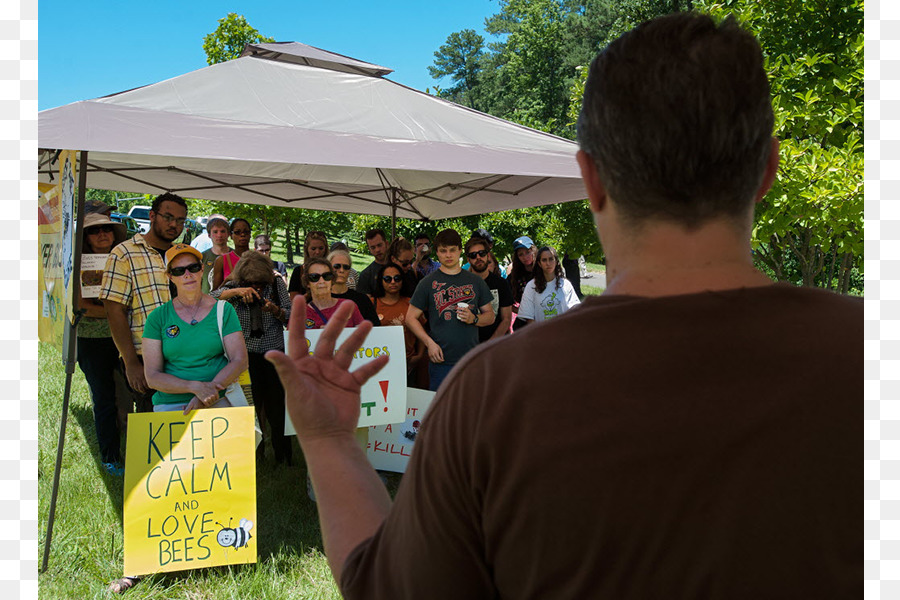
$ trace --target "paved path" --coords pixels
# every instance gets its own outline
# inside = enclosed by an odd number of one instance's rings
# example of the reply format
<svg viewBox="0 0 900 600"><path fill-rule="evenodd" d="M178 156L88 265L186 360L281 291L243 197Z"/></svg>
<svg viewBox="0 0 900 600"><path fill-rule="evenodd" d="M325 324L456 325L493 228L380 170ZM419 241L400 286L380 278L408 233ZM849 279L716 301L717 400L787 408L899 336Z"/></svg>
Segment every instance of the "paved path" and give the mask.
<svg viewBox="0 0 900 600"><path fill-rule="evenodd" d="M593 287L598 287L604 289L607 287L605 273L589 270L586 276L581 278L581 285L585 285Z"/></svg>

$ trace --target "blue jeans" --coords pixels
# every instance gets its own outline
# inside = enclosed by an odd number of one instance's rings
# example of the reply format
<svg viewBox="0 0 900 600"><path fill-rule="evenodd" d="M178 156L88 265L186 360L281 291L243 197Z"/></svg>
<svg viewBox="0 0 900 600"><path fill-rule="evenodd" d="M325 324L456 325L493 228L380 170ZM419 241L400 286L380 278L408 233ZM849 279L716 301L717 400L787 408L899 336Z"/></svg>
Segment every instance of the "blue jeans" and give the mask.
<svg viewBox="0 0 900 600"><path fill-rule="evenodd" d="M95 426L102 462L107 463L121 462L120 447L120 437L117 420L116 389L113 373L119 366L119 354L112 338L90 338L78 337L77 342L77 361L90 388Z"/></svg>
<svg viewBox="0 0 900 600"><path fill-rule="evenodd" d="M429 387L430 391L437 391L440 385L452 369L454 365L449 365L442 363L437 363L429 362Z"/></svg>

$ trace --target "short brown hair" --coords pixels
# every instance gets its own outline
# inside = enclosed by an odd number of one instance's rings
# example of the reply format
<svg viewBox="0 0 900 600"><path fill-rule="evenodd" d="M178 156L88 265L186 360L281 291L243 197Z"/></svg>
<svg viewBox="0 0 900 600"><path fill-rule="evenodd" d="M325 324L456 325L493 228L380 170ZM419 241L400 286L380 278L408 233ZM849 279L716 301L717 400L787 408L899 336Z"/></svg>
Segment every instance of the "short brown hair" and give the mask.
<svg viewBox="0 0 900 600"><path fill-rule="evenodd" d="M373 239L377 236L380 235L385 242L387 239L384 229L380 228L374 228L366 231L365 236L366 241Z"/></svg>
<svg viewBox="0 0 900 600"><path fill-rule="evenodd" d="M484 238L476 236L473 236L466 242L464 250L467 254L473 245L483 245L485 250L489 250L490 246Z"/></svg>
<svg viewBox="0 0 900 600"><path fill-rule="evenodd" d="M456 246L462 250L462 242L460 234L455 229L446 229L439 232L434 239L434 246L435 248Z"/></svg>
<svg viewBox="0 0 900 600"><path fill-rule="evenodd" d="M579 146L593 159L602 182L627 222L635 225L648 218L672 221L692 229L716 216L738 218L747 212L759 187L770 153L774 118L761 49L756 39L729 17L718 26L709 16L692 13L677 13L645 22L612 42L592 63L577 128Z"/></svg>
<svg viewBox="0 0 900 600"><path fill-rule="evenodd" d="M236 263L234 268L227 279L238 284L245 283L260 283L271 284L274 280L274 265L272 260L265 255L257 251L251 250L247 250L241 256L240 260Z"/></svg>

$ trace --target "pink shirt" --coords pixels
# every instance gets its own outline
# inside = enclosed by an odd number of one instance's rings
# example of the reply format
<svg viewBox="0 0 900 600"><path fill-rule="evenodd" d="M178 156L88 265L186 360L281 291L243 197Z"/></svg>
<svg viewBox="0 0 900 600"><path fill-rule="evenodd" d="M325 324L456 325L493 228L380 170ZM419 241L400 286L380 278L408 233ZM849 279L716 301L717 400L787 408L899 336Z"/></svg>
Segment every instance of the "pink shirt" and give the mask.
<svg viewBox="0 0 900 600"><path fill-rule="evenodd" d="M341 304L345 302L349 302L355 306L353 312L347 323L346 327L355 327L361 324L364 320L358 308L352 300L344 299L338 299L337 303L333 306L329 308L317 308L313 302L307 303L306 316L306 329L319 329L324 328L326 324L331 318L334 313Z"/></svg>

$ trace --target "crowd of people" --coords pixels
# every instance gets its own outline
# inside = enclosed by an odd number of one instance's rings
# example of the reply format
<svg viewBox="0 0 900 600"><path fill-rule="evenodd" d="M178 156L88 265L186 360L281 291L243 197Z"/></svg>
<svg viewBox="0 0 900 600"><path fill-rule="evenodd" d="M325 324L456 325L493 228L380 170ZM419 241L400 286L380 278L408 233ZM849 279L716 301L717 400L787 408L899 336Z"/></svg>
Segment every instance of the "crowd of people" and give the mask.
<svg viewBox="0 0 900 600"><path fill-rule="evenodd" d="M113 475L123 474L117 409L125 403L137 411L200 408L226 401L225 390L235 380L234 364L248 369L252 395L260 423L267 424L275 463L292 464L290 439L282 435L284 420L283 390L271 364L262 357L270 350L283 350L283 334L291 316L291 300L299 294L306 298L306 328L323 328L342 302L355 304L350 326L369 320L375 326L403 326L409 386L435 390L451 368L477 344L504 336L530 322L542 321L564 312L581 302L561 269L556 249L546 246L538 249L527 235L515 240L511 266L504 270L493 253L494 238L486 229L476 229L465 243L453 229L443 230L433 239L423 231L412 242L401 236L390 241L382 228L365 231L365 244L373 261L357 273L348 246L340 240L330 244L326 232L310 230L303 243L303 260L289 275L286 263L271 260L272 241L267 234L253 235L249 220L210 214L204 233L189 244L175 244L187 215L187 202L175 194L162 194L152 203L149 232L126 239L124 226L109 219L97 202L90 205L84 228L85 253L109 254L99 298L80 300L83 315L78 328L79 362L91 389L102 464ZM195 338L201 330L211 346L221 346L220 355L203 357L189 349L206 347ZM120 370L131 397L117 402L113 374ZM214 317L216 301L224 301L224 320L219 324ZM217 339L241 341L240 348L227 348Z"/></svg>
<svg viewBox="0 0 900 600"><path fill-rule="evenodd" d="M273 365L263 357L268 350L284 350L284 332L292 318L292 299L299 294L305 298L304 328L324 328L343 303L353 305L347 325L403 326L407 385L435 391L454 365L480 343L508 335L517 326L559 315L580 303L565 277L553 247L537 248L528 236L517 238L511 268L503 269L493 253L494 238L484 229L475 230L465 244L457 230L445 229L432 238L423 231L412 242L400 236L390 241L382 228L365 231L366 247L373 261L357 273L348 246L340 240L330 244L325 232L311 230L304 239L303 262L289 274L286 264L271 260L272 240L264 234L253 237L249 220L210 214L204 234L190 244L176 243L187 217L187 201L168 192L152 201L149 231L126 240L124 225L110 220L107 208L95 202L87 207L84 229L84 253L108 254L98 298L79 298L78 361L91 391L101 463L105 471L117 477L124 474L120 438L124 423L118 413L136 411L183 411L248 404L237 379L247 370L258 421L266 431L276 465L292 465L292 439L285 435L285 391ZM113 592L130 588L139 578L125 577L112 583ZM264 460L265 444L258 449L257 456ZM115 385L116 373L124 384Z"/></svg>

